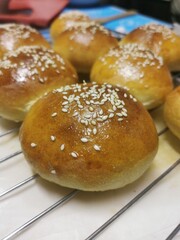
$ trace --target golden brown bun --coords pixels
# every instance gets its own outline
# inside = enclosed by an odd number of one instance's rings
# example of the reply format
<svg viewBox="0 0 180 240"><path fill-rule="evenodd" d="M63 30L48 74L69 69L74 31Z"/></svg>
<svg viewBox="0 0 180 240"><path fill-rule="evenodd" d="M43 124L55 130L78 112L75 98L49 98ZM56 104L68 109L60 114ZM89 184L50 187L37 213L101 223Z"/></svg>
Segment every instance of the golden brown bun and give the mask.
<svg viewBox="0 0 180 240"><path fill-rule="evenodd" d="M35 29L29 26L21 24L10 23L8 24L0 24L0 57L2 57L6 52L10 52L17 49L18 48L24 46L31 46L36 45L43 46L47 48L51 48L49 44L43 36Z"/></svg>
<svg viewBox="0 0 180 240"><path fill-rule="evenodd" d="M112 36L110 32L103 27L93 22L86 23L84 22L72 27L68 29L62 33L55 39L53 47L55 51L56 51L66 58L74 65L78 72L88 73L97 57L105 52L110 48L118 45L118 41Z"/></svg>
<svg viewBox="0 0 180 240"><path fill-rule="evenodd" d="M15 121L22 121L24 117L29 110L32 104L44 94L50 91L55 88L68 84L75 83L77 82L77 74L75 70L67 60L65 60L59 55L52 50L46 48L35 46L29 47L23 47L11 53L4 55L3 59L0 63L0 116Z"/></svg>
<svg viewBox="0 0 180 240"><path fill-rule="evenodd" d="M167 96L166 101L164 107L164 117L167 124L167 125L174 135L178 137L180 140L180 86L178 86Z"/></svg>
<svg viewBox="0 0 180 240"><path fill-rule="evenodd" d="M111 49L109 52L97 59L93 66L91 73L91 81L94 81L98 83L102 83L106 82L114 85L119 84L120 86L124 86L128 88L131 93L140 101L141 101L146 108L149 109L155 108L164 102L166 96L173 88L171 75L167 67L163 63L162 58L155 55L149 50L147 50L141 46L141 47L136 44L127 44Z"/></svg>
<svg viewBox="0 0 180 240"><path fill-rule="evenodd" d="M139 102L125 90L109 85L105 85L88 84L84 83L63 87L54 91L41 99L33 106L24 121L20 132L20 140L24 155L35 171L44 178L48 180L67 187L89 191L102 191L119 188L134 181L142 175L147 169L151 163L157 151L158 143L157 133L152 119L140 102Z"/></svg>
<svg viewBox="0 0 180 240"><path fill-rule="evenodd" d="M84 22L89 22L90 20L90 19L85 13L78 11L74 11L76 10L72 11L71 11L63 13L57 18L53 21L50 27L50 33L51 37L53 40L57 38L57 36L65 30L77 24L77 23Z"/></svg>
<svg viewBox="0 0 180 240"><path fill-rule="evenodd" d="M120 41L120 44L135 43L143 45L143 46L148 48L154 52L154 53L163 57L165 64L167 64L171 72L172 71L179 71L180 69L180 36L177 35L167 27L156 24L149 24L138 28L131 32Z"/></svg>

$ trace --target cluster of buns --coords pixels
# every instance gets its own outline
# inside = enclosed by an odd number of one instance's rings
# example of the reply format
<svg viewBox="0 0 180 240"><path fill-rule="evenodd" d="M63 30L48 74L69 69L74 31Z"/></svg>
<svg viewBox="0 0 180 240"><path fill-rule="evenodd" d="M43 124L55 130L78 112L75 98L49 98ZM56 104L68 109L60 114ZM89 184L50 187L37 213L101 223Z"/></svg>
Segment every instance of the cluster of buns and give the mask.
<svg viewBox="0 0 180 240"><path fill-rule="evenodd" d="M118 42L116 38L112 36L110 32L102 26L92 21L86 16L84 14L80 14L72 12L62 14L57 20L56 18L55 22L51 25L50 31L53 41L53 49L71 62L78 72L85 73L90 73L91 68L98 56L99 56L109 50L111 47L118 46Z"/></svg>
<svg viewBox="0 0 180 240"><path fill-rule="evenodd" d="M0 115L7 119L15 121L22 121L32 105L36 101L44 94L58 87L68 84L75 83L79 80L76 71L72 65L53 50L51 49L49 44L41 35L41 34L31 27L19 24L4 24L0 26L0 92Z"/></svg>
<svg viewBox="0 0 180 240"><path fill-rule="evenodd" d="M27 31L30 27L14 24L1 27L0 34L0 39L6 39L5 29L13 29L17 26L18 31L11 31L15 36L8 47L4 42L0 48L1 53L0 72L0 116L16 121L23 121L20 131L20 141L24 155L32 167L39 175L48 180L67 187L90 191L103 191L122 187L134 181L142 175L147 169L156 155L158 147L158 138L156 129L152 119L146 109L152 109L164 103L167 95L173 90L172 78L169 69L178 69L179 64L176 56L171 58L174 60L168 63L169 56L161 54L146 46L134 41L128 43L128 35L119 43L108 30L92 21L84 14L77 12L63 13L51 24L50 32L52 37L54 50L50 49L49 43L34 29ZM170 129L175 132L179 132L179 121L169 118L175 116L178 120L179 93L178 89L168 96L165 108L165 118ZM163 52L168 52L165 43L169 40L171 44L177 44L178 40L168 32L161 33L163 39L159 40L161 30L159 26L155 37L151 37L154 27L147 27L143 29L150 29L147 33L147 39L158 38L158 46L164 46ZM78 83L77 72L89 74L91 83ZM175 111L169 107L173 102ZM176 51L170 51L172 57Z"/></svg>
<svg viewBox="0 0 180 240"><path fill-rule="evenodd" d="M32 167L39 175L48 180L66 187L90 191L103 191L122 187L134 181L142 175L147 169L151 163L157 151L158 143L157 132L152 119L141 103L134 98L130 93L123 89L109 84L84 83L66 86L55 90L42 98L33 105L23 123L20 133L20 139L23 151L26 158Z"/></svg>

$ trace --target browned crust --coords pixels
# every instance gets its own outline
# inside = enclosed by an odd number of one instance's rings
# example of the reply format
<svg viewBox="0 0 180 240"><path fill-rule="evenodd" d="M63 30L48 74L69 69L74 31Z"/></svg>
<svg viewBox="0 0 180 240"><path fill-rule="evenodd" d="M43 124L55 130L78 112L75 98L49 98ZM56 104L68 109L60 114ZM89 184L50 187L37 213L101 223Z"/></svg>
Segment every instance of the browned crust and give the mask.
<svg viewBox="0 0 180 240"><path fill-rule="evenodd" d="M91 22L87 23L82 23L76 26L74 26L61 33L55 40L53 46L54 50L61 54L66 58L74 65L78 72L89 72L93 64L98 56L104 53L111 48L118 45L118 41L112 36L108 30L101 26Z"/></svg>
<svg viewBox="0 0 180 240"><path fill-rule="evenodd" d="M163 57L164 61L168 66L171 71L179 71L180 69L180 37L177 35L167 27L156 24L149 24L138 28L129 33L128 35L124 37L120 43L120 44L135 43L140 44L148 48L154 52L156 54L158 54Z"/></svg>
<svg viewBox="0 0 180 240"><path fill-rule="evenodd" d="M178 86L168 95L164 106L164 117L167 124L170 129L174 135L180 139L180 86Z"/></svg>
<svg viewBox="0 0 180 240"><path fill-rule="evenodd" d="M120 89L117 93L119 98L124 102L127 112L127 116L124 116L122 121L118 121L119 117L115 115L120 109L114 112L115 116L102 121L97 121L95 125L89 124L87 125L81 122L84 115L93 113L100 114L101 109L104 111L102 117L111 113L108 111L112 106L108 100L104 105L85 104L84 101L82 110L73 102L67 113L62 111L64 99L64 96L69 96L69 94L73 94L77 95L83 92L87 94L90 85L84 85L85 89L75 94L72 90L64 90L69 93L65 94L58 92L50 93L34 105L27 116L22 126L20 133L20 140L25 157L33 167L33 169L43 177L64 186L72 188L76 188L89 191L102 191L121 187L133 181L142 175L149 166L157 151L158 140L156 130L153 122L150 116L143 106L124 90ZM87 136L87 128L91 129L96 128L97 132L96 134L91 133ZM88 142L81 142L83 137L88 138ZM76 153L77 157L71 156L72 152ZM60 150L63 143L65 147L64 150ZM94 108L93 112L90 111L90 106ZM94 148L95 145L99 146L99 150ZM77 110L79 115L73 116ZM107 86L106 93L109 91ZM57 116L53 116L56 112ZM31 146L34 142L35 146ZM89 100L92 100L90 96Z"/></svg>
<svg viewBox="0 0 180 240"><path fill-rule="evenodd" d="M6 54L0 64L0 115L8 119L18 121L22 121L27 112L33 103L43 95L53 89L67 84L76 83L78 79L76 71L68 61L64 59L52 50L40 47L35 46L31 47L26 47L20 48L12 53Z"/></svg>
<svg viewBox="0 0 180 240"><path fill-rule="evenodd" d="M47 41L38 31L31 27L26 25L13 23L8 23L10 24L1 24L0 29L0 57L2 57L6 52L10 52L17 49L18 48L24 46L32 46L36 45L43 46L47 48L50 48L50 44Z"/></svg>
<svg viewBox="0 0 180 240"><path fill-rule="evenodd" d="M53 21L50 27L50 34L53 40L55 40L58 36L60 34L67 29L75 25L80 23L81 22L90 22L90 18L84 13L79 11L70 11L62 14Z"/></svg>

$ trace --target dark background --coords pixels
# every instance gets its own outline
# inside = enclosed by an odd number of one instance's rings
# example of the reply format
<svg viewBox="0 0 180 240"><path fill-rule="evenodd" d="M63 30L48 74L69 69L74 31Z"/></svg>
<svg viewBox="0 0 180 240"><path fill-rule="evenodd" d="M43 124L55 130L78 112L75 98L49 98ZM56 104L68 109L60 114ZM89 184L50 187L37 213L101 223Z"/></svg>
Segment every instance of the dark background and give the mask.
<svg viewBox="0 0 180 240"><path fill-rule="evenodd" d="M156 18L164 21L171 22L172 22L171 11L171 1L174 1L172 0L100 0L100 3L97 5L101 6L105 4L115 5L125 9L134 9L138 11L139 13ZM71 3L70 6L74 7L75 6L82 7L87 7L87 1L86 4L83 6L83 4L77 5ZM92 6L91 1L89 0L88 2L89 6L93 7ZM96 7L98 6L96 5L95 5ZM87 0L83 0L85 1Z"/></svg>
<svg viewBox="0 0 180 240"><path fill-rule="evenodd" d="M170 8L171 0L115 0L111 1L107 1L111 4L112 4L128 9L137 9L139 13L140 13L157 18L165 21L170 22L172 21L171 17L171 13Z"/></svg>

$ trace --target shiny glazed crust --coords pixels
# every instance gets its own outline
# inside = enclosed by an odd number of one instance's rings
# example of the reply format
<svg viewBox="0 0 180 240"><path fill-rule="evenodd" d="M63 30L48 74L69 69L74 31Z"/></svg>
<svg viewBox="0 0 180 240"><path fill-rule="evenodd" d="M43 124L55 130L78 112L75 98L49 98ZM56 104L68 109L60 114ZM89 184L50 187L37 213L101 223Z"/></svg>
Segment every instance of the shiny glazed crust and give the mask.
<svg viewBox="0 0 180 240"><path fill-rule="evenodd" d="M136 29L123 38L120 44L135 43L140 44L148 48L154 52L154 53L159 55L163 57L165 64L167 64L171 72L172 71L179 71L180 69L180 36L178 36L171 30L167 27L156 24L149 24L144 26L143 26Z"/></svg>
<svg viewBox="0 0 180 240"><path fill-rule="evenodd" d="M102 191L119 188L134 181L142 175L148 168L156 154L158 145L158 139L156 130L153 121L149 114L137 100L125 90L109 85L88 84L84 83L63 87L52 92L35 103L26 117L20 131L20 140L23 152L26 158L34 170L44 178L63 186L89 191Z"/></svg>
<svg viewBox="0 0 180 240"><path fill-rule="evenodd" d="M29 46L27 47L22 47L17 50L12 52L5 55L0 63L0 115L5 118L15 121L22 121L24 117L29 110L32 104L43 95L53 89L67 84L76 83L78 78L75 70L67 60L65 60L59 55L52 50L46 48L35 46Z"/></svg>
<svg viewBox="0 0 180 240"><path fill-rule="evenodd" d="M167 125L174 135L180 139L180 86L179 86L173 90L167 97L164 107L164 117L167 124Z"/></svg>
<svg viewBox="0 0 180 240"><path fill-rule="evenodd" d="M61 54L66 58L74 65L78 72L89 73L92 66L98 56L108 51L111 47L118 46L118 41L111 35L109 31L102 26L98 25L93 22L83 22L85 23L80 23L75 26L73 26L60 34L55 40L53 46L54 50Z"/></svg>
<svg viewBox="0 0 180 240"><path fill-rule="evenodd" d="M60 34L67 29L75 25L80 23L81 22L89 22L90 20L90 19L85 13L78 11L71 11L63 13L53 21L50 27L50 34L52 39L55 40L59 34Z"/></svg>
<svg viewBox="0 0 180 240"><path fill-rule="evenodd" d="M114 85L118 84L121 86L127 87L129 90L138 100L142 102L147 109L151 109L156 107L163 103L167 94L171 91L173 87L171 74L168 69L163 63L163 59L160 57L152 53L152 52L137 44L125 44L118 47L112 49L107 53L103 56L99 57L95 62L92 68L91 73L91 81L94 81L98 83L102 83L106 82Z"/></svg>
<svg viewBox="0 0 180 240"><path fill-rule="evenodd" d="M0 57L2 57L6 52L10 52L17 49L18 48L24 46L32 46L36 45L43 46L47 48L50 48L50 45L42 35L35 29L29 26L21 24L11 23L7 23L9 24L0 24Z"/></svg>

